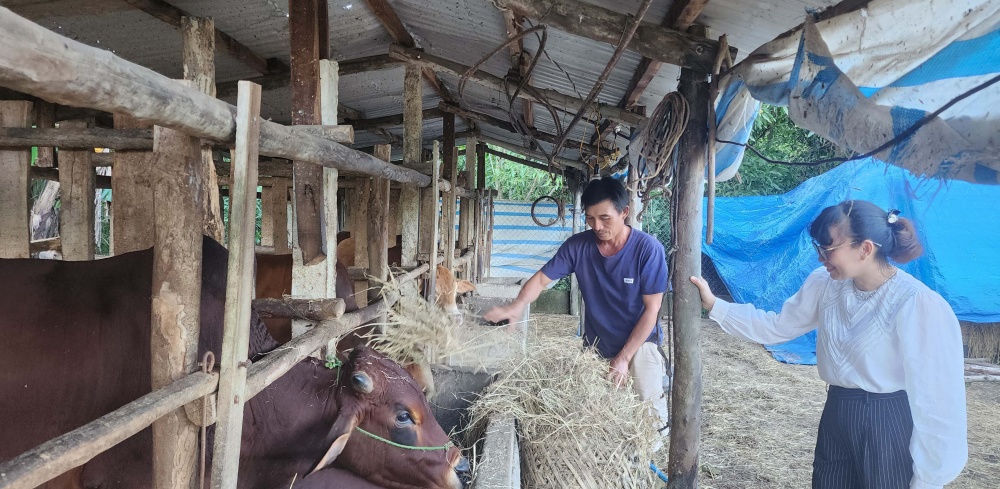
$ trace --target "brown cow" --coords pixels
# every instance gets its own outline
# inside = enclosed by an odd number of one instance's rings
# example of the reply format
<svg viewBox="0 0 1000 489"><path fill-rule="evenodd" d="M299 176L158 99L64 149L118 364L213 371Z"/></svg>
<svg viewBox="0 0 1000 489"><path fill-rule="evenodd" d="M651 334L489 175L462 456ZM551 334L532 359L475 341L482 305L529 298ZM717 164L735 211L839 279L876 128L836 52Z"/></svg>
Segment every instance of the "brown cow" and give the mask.
<svg viewBox="0 0 1000 489"><path fill-rule="evenodd" d="M150 391L150 310L152 253L151 249L98 261L60 262L37 260L0 260L0 308L0 335L9 347L0 358L0 461L4 461L124 405ZM336 467L353 472L373 483L386 488L420 487L450 489L462 487L455 469L467 466L456 447L432 451L406 450L357 433L355 426L402 445L445 446L449 439L433 418L420 389L400 368L369 349L357 348L342 369L328 370L316 359L306 359L246 403L238 487L242 489L288 487L292 479L333 462ZM151 429L146 429L54 482L47 487L143 488L152 486ZM205 238L199 352L221 350L226 277L227 251L217 243ZM258 356L277 346L258 320L251 323L250 356ZM315 473L316 480L338 473L333 467ZM371 380L370 395L366 384L349 380L360 376Z"/></svg>

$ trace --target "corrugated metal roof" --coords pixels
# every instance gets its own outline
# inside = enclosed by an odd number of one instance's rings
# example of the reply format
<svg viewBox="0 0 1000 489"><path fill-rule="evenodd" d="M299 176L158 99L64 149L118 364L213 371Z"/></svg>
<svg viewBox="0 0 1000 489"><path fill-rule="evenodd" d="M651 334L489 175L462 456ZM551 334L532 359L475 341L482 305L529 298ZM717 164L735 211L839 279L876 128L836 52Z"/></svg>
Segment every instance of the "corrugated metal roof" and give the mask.
<svg viewBox="0 0 1000 489"><path fill-rule="evenodd" d="M4 4L44 26L83 43L115 51L119 56L174 78L182 77L181 37L177 29L119 0L90 0L71 2L12 0ZM502 12L489 0L388 0L418 45L429 53L470 67L507 38ZM168 0L172 5L196 15L214 17L217 27L262 57L289 60L287 0ZM832 5L838 0L712 0L697 21L709 25L711 37L727 32L731 45L738 47L740 59L762 44L801 22L806 9ZM615 50L613 46L549 28L545 55L540 56L531 84L578 98L585 97ZM393 40L364 0L330 0L329 6L331 58L342 61L386 53ZM340 77L340 102L370 118L402 113L404 69L399 65L385 69ZM506 96L497 90L469 82L460 102L464 107L508 121ZM642 56L626 50L597 100L602 103L617 104L625 94ZM664 65L639 100L651 110L665 94L676 89L679 68ZM262 116L287 124L290 118L290 91L287 87L266 90L262 102ZM217 80L225 81L255 77L257 73L225 54L217 55ZM634 14L641 0L578 0L626 15ZM483 64L484 71L502 77L511 69L509 51L505 48ZM534 103L535 130L553 134L557 126L544 108ZM479 122L482 134L515 144L526 143L521 136ZM655 0L644 21L661 25L672 1ZM570 139L588 142L595 129L586 119L571 130ZM355 146L362 147L387 141L384 136L372 131L358 131ZM424 122L424 136L427 141L441 137L441 119L432 119ZM425 81L423 92L424 109L436 107L441 99ZM457 76L438 74L443 84L457 97ZM525 50L533 54L539 45L536 38L524 39ZM578 159L580 147L566 148L560 156ZM557 112L565 128L573 114ZM384 128L390 133L402 136L402 126ZM523 105L519 100L512 110L520 118ZM467 129L458 118L458 131Z"/></svg>

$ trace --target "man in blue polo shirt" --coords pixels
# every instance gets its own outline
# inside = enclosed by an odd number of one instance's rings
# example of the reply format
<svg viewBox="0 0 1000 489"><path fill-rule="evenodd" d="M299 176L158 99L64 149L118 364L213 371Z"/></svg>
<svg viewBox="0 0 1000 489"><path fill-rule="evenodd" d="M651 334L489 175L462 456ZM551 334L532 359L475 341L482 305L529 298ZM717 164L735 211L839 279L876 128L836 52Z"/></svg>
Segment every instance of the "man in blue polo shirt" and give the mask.
<svg viewBox="0 0 1000 489"><path fill-rule="evenodd" d="M655 237L624 224L629 212L629 195L622 183L609 177L589 182L581 197L589 230L573 235L562 244L554 257L525 283L516 299L509 306L494 308L483 316L490 322L515 321L522 316L525 307L536 299L549 283L576 272L585 305L584 344L595 348L609 362L609 377L620 386L630 374L634 388L641 400L652 400L662 426L666 426L668 415L663 391L664 359L658 348L662 335L658 317L663 294L667 288L667 270L664 248Z"/></svg>

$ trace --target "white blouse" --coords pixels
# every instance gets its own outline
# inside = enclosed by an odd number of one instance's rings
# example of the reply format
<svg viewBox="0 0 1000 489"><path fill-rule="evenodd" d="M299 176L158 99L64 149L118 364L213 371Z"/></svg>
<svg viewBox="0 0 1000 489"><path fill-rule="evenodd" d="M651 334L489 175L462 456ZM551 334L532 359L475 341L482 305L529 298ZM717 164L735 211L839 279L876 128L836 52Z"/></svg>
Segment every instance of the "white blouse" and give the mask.
<svg viewBox="0 0 1000 489"><path fill-rule="evenodd" d="M914 425L910 448L915 468L911 488L939 488L959 475L968 458L963 346L959 323L952 309L942 297L912 276L901 270L864 302L854 295L852 280L833 280L825 268L820 267L809 275L800 290L785 302L780 314L758 310L751 304L734 304L718 299L709 315L729 334L750 341L765 344L781 343L817 329L817 367L821 379L832 385L886 394L904 389L907 393Z"/></svg>

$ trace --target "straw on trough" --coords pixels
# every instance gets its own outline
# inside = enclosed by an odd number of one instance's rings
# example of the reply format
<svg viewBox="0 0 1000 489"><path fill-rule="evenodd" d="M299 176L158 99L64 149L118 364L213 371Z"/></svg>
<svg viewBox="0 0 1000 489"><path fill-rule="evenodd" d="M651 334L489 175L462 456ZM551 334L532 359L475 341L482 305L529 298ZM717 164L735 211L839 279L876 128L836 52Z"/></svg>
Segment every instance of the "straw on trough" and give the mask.
<svg viewBox="0 0 1000 489"><path fill-rule="evenodd" d="M538 488L581 487L585 488L652 487L654 482L648 466L656 433L652 419L646 415L649 405L638 400L630 386L616 388L607 380L608 362L591 350L582 350L580 339L565 332L551 334L540 324L530 338L526 355L508 363L496 380L470 408L471 423L467 435L474 441L484 432L490 416L511 417L517 420L522 448L522 478L525 487Z"/></svg>

